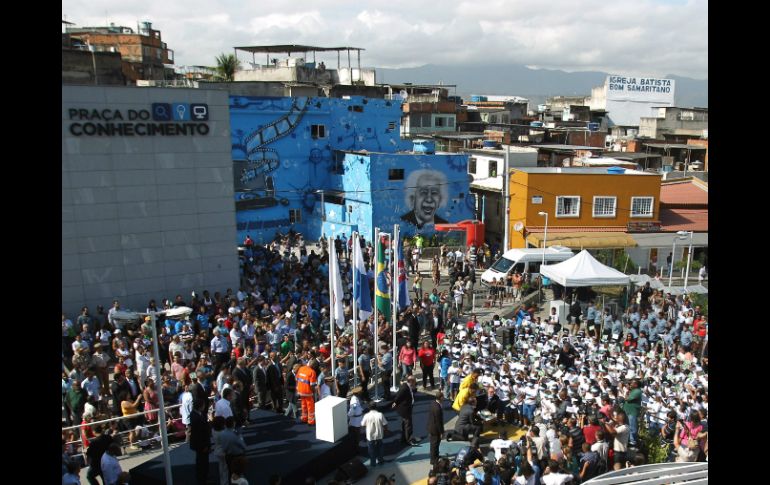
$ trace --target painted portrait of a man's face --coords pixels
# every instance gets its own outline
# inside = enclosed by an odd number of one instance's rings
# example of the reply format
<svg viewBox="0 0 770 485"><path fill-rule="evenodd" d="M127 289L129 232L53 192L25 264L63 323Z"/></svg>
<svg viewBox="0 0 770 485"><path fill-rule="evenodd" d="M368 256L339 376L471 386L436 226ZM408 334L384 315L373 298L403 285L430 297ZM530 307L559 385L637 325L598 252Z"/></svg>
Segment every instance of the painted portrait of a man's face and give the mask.
<svg viewBox="0 0 770 485"><path fill-rule="evenodd" d="M433 223L435 213L442 201L441 191L438 179L430 174L426 174L421 176L416 185L413 208L418 224Z"/></svg>
<svg viewBox="0 0 770 485"><path fill-rule="evenodd" d="M441 172L433 170L418 170L411 173L405 182L405 204L412 210L401 216L402 220L409 222L420 228L427 224L447 222L436 215L437 210L446 205L448 198L448 193L446 176Z"/></svg>

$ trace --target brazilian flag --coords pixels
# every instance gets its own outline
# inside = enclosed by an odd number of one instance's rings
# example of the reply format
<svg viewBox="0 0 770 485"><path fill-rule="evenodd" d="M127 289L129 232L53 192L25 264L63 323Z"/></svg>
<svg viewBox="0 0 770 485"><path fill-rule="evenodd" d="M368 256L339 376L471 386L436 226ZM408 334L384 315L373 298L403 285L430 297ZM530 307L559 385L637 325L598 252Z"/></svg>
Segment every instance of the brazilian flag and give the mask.
<svg viewBox="0 0 770 485"><path fill-rule="evenodd" d="M382 239L377 244L377 263L375 289L375 302L378 312L384 316L386 321L390 322L391 313L390 296L390 278L387 272L385 257L385 248Z"/></svg>

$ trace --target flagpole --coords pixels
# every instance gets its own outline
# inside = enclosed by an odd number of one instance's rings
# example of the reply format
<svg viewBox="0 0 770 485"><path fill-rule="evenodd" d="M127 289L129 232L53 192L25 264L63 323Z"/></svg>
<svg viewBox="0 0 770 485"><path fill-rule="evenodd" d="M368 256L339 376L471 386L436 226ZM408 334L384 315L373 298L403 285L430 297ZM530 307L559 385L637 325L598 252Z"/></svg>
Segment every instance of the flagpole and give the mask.
<svg viewBox="0 0 770 485"><path fill-rule="evenodd" d="M330 247L329 256L329 299L330 303L329 307L330 327L330 342L331 372L334 372L334 355L335 350L334 345L334 335L336 323L335 321L334 300L336 298L333 277L333 269L332 258L336 258L336 251L334 248L334 243L333 238L329 235L329 249Z"/></svg>
<svg viewBox="0 0 770 485"><path fill-rule="evenodd" d="M396 346L397 318L397 311L394 311L392 320L393 322L392 333L393 345L392 349L394 358L394 363L392 373L392 391L397 392L398 388L396 382L396 368L395 357L397 354ZM396 281L394 288L395 309L398 309L399 295L399 290L398 277L391 279ZM400 233L400 229L398 225L394 223L393 237L392 241L394 241L398 244ZM397 251L397 247L393 249ZM400 269L399 271L399 278L400 276Z"/></svg>
<svg viewBox="0 0 770 485"><path fill-rule="evenodd" d="M373 312L375 327L375 342L374 346L375 358L378 358L380 350L378 346L377 336L378 332L378 312L376 300L378 276L377 272L378 268L379 250L379 228L375 226L374 233L374 256L373 260L374 268L374 291ZM378 383L380 371L379 365L375 366L374 387L374 402L379 402Z"/></svg>
<svg viewBox="0 0 770 485"><path fill-rule="evenodd" d="M357 345L358 305L354 296L353 301L353 327L352 331L353 341L353 355L354 359L353 364L354 387L358 386L358 373L357 375L358 358ZM360 252L358 232L353 232L353 261L356 261L357 250ZM353 283L354 287L353 295L357 295L360 290L359 276L355 268L352 272L353 276Z"/></svg>

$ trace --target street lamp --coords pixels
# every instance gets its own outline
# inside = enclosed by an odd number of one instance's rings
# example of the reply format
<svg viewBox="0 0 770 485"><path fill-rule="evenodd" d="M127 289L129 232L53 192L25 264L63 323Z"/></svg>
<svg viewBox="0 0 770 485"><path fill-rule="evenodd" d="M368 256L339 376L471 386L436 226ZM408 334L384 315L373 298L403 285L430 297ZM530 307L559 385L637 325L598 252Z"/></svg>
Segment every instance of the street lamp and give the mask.
<svg viewBox="0 0 770 485"><path fill-rule="evenodd" d="M686 291L687 286L692 256L693 235L693 231L678 231L677 234L683 238L689 235L690 241L688 251L688 257L687 261L685 274L684 285Z"/></svg>
<svg viewBox="0 0 770 485"><path fill-rule="evenodd" d="M160 360L159 355L157 330L156 325L156 316L161 315L173 318L183 318L190 315L194 310L191 308L182 306L157 312L141 313L136 313L139 317L150 316L151 318L153 353L155 364L155 370L158 381L157 385L158 389L157 395L159 400L158 421L162 442L166 483L168 485L173 485L168 445L168 439L166 425L165 402L160 384L161 380Z"/></svg>
<svg viewBox="0 0 770 485"><path fill-rule="evenodd" d="M545 254L547 246L547 237L548 217L548 213L544 211L541 211L537 214L545 217L544 235L543 244L543 249L541 266L540 271L540 296L541 302L543 297L542 286L543 288L542 279L543 279L542 272L542 268L545 264Z"/></svg>
<svg viewBox="0 0 770 485"><path fill-rule="evenodd" d="M683 240L687 238L681 234L687 232L683 231L679 231L676 238L674 238L672 247L671 262L669 270L670 270L668 286L670 288L672 285L673 270L675 254L676 239Z"/></svg>

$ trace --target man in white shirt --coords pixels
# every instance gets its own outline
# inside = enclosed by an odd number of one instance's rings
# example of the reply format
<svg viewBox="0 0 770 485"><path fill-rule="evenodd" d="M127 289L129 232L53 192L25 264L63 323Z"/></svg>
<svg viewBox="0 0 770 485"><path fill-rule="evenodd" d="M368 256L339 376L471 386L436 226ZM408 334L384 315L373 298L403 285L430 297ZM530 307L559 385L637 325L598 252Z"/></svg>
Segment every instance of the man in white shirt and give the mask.
<svg viewBox="0 0 770 485"><path fill-rule="evenodd" d="M363 408L359 397L363 391L360 386L352 389L353 395L350 401L350 405L348 413L349 423L349 432L354 438L354 451L357 456L358 453L358 449L360 438L360 429L362 425L363 415Z"/></svg>
<svg viewBox="0 0 770 485"><path fill-rule="evenodd" d="M507 453L513 443L511 440L508 440L507 433L504 429L499 432L498 438L494 440L490 443L490 447L494 450L495 460L498 461L503 455L504 450Z"/></svg>
<svg viewBox="0 0 770 485"><path fill-rule="evenodd" d="M387 421L384 416L377 408L376 404L372 402L370 411L364 415L361 421L361 425L366 428L366 437L368 444L368 449L370 460L370 467L375 467L377 463L384 464L383 449L382 442L387 425Z"/></svg>
<svg viewBox="0 0 770 485"><path fill-rule="evenodd" d="M225 418L233 416L231 401L234 400L234 392L232 388L225 388L222 394L222 398L217 401L215 407L215 412L214 416L221 416Z"/></svg>
<svg viewBox="0 0 770 485"><path fill-rule="evenodd" d="M186 430L186 441L189 441L189 435L190 417L193 407L193 398L192 394L189 389L191 384L186 384L184 387L184 391L181 395L179 401L181 405L180 407L180 411L182 422L185 426Z"/></svg>
<svg viewBox="0 0 770 485"><path fill-rule="evenodd" d="M573 476L568 473L561 473L559 465L556 461L550 459L548 467L547 466L541 479L541 483L544 485L560 485L573 482Z"/></svg>

